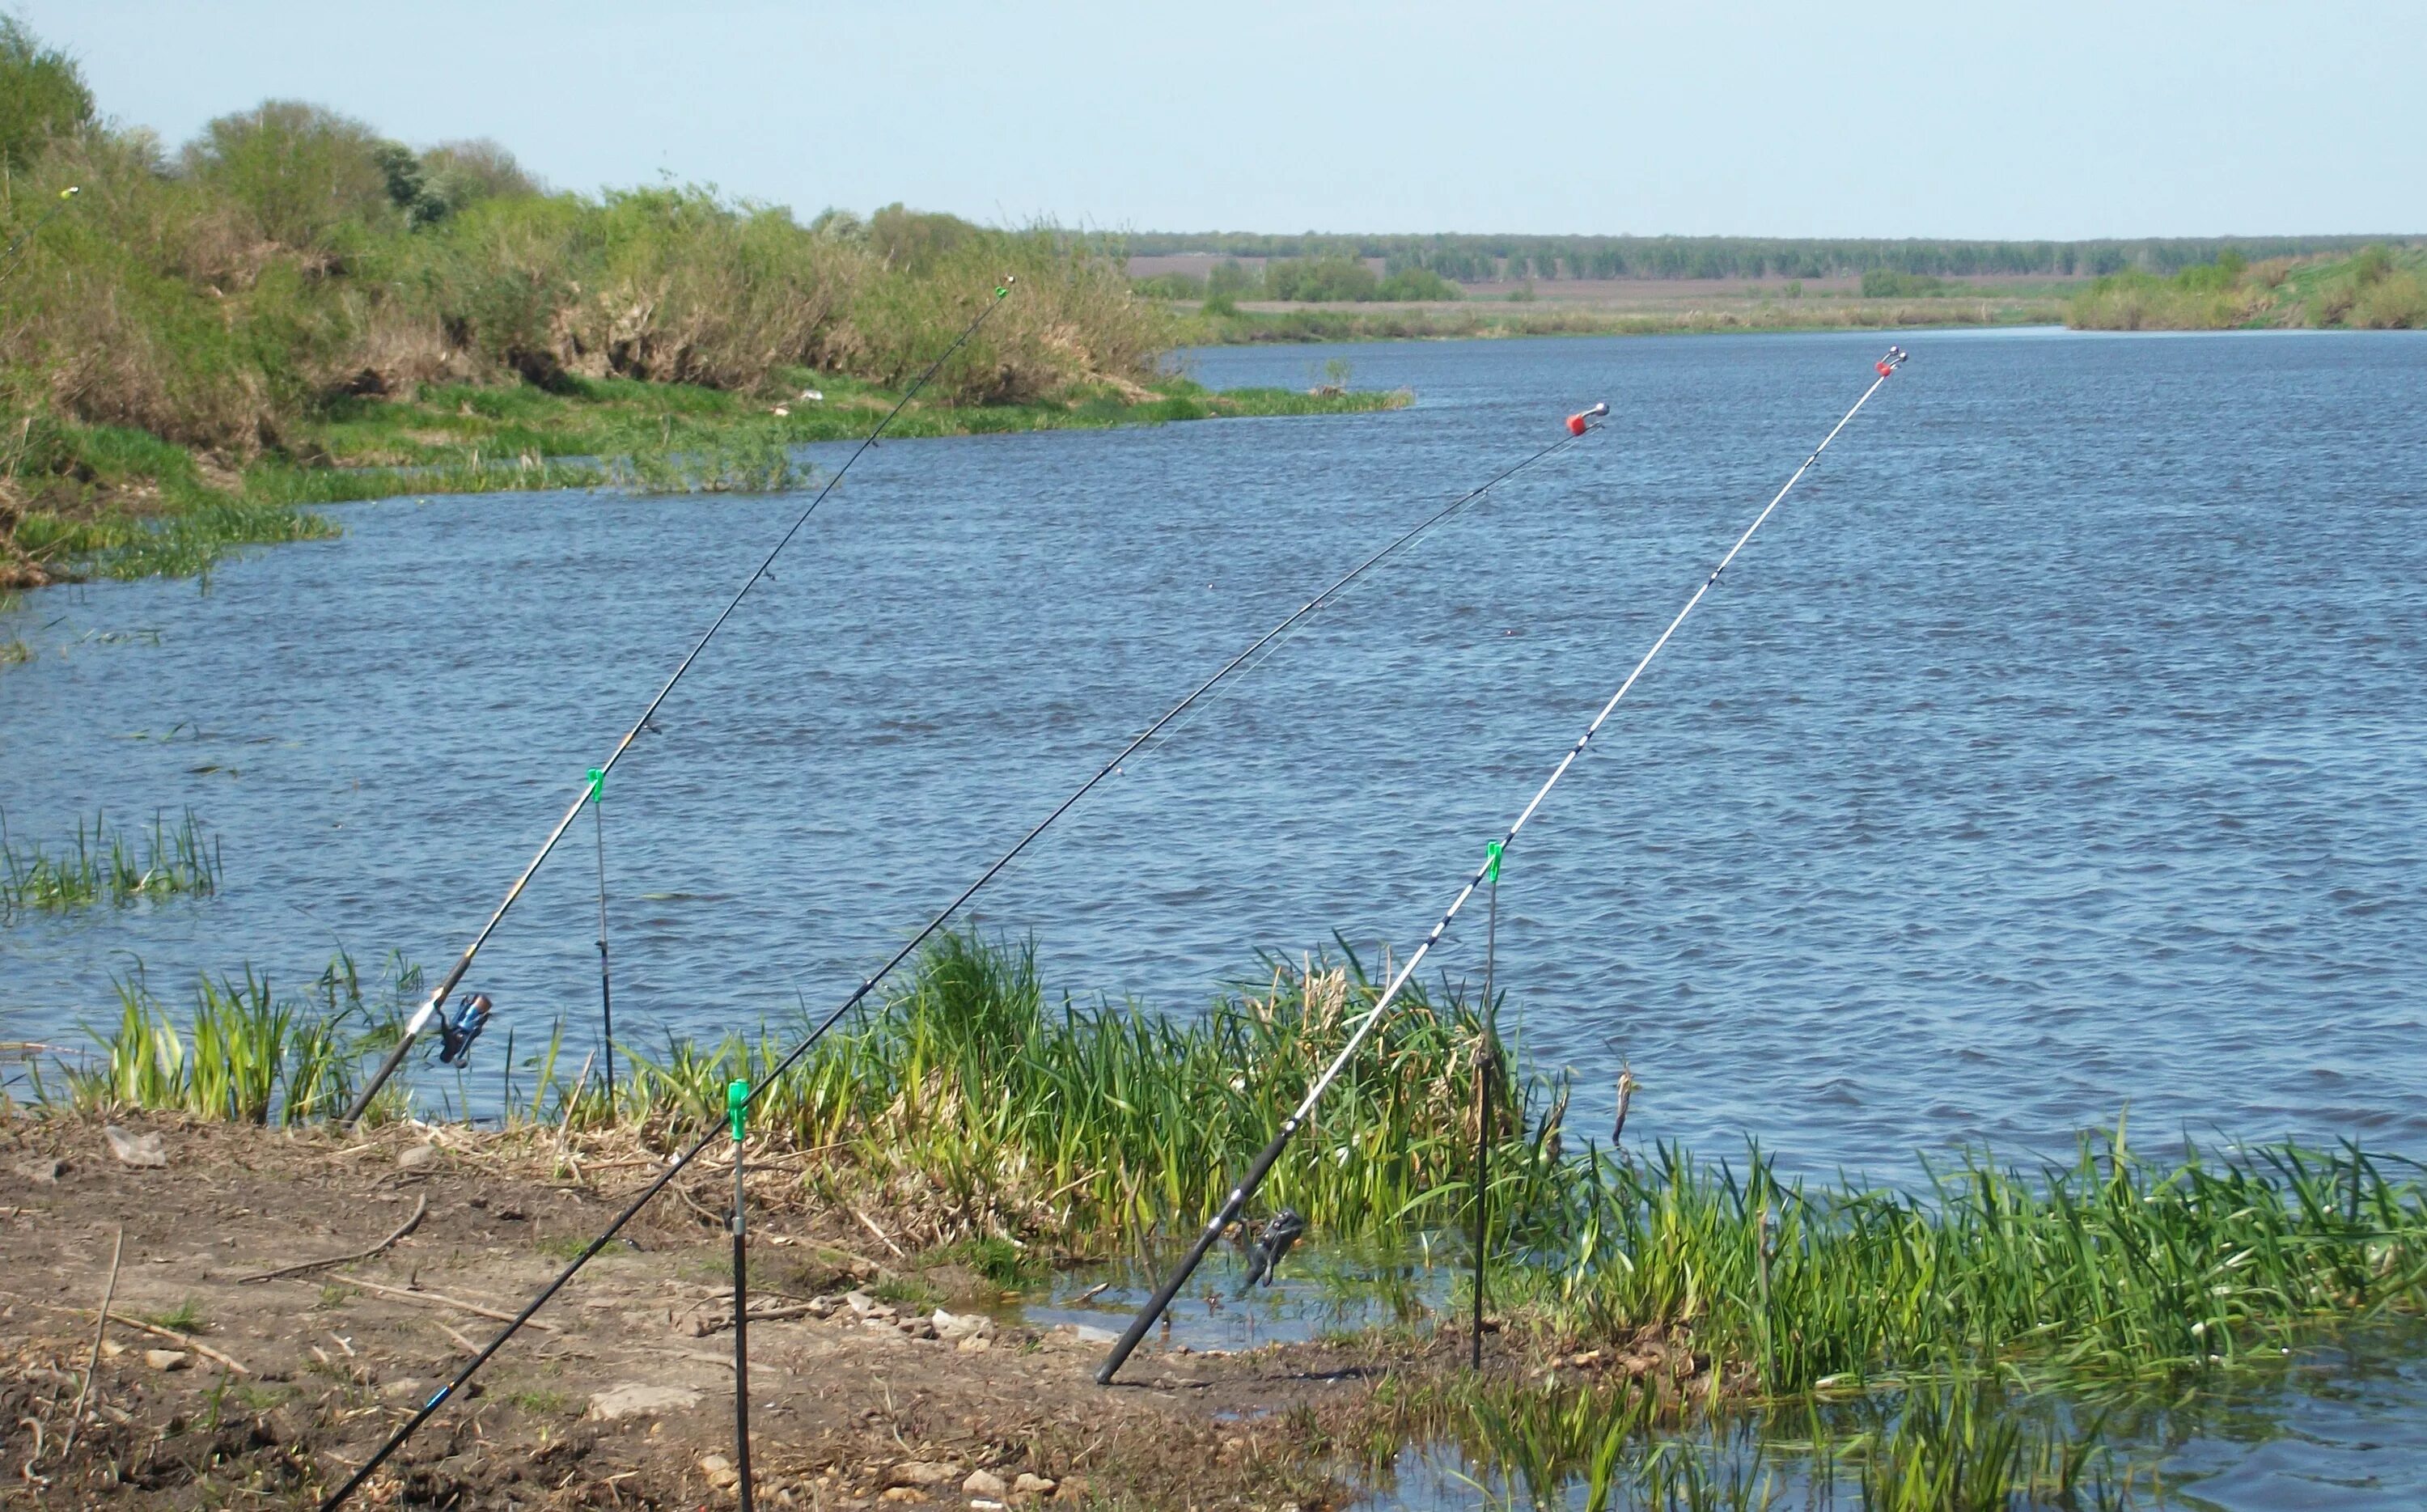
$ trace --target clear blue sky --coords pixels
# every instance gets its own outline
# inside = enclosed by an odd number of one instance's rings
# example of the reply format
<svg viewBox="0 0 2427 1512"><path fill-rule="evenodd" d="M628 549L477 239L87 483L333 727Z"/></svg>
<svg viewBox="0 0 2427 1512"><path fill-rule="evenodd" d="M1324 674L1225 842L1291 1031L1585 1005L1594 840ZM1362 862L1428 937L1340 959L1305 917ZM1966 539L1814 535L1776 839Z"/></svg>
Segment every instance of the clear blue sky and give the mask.
<svg viewBox="0 0 2427 1512"><path fill-rule="evenodd" d="M675 175L812 213L831 203L865 210L896 200L997 222L1042 217L1102 229L2057 236L2427 231L2427 2L2313 0L2305 4L1956 3L1496 6L1483 3L1128 5L460 3L372 6L258 0L0 0L80 59L107 113L179 143L208 119L275 95L331 105L417 145L460 137L495 137L554 186L587 190Z"/></svg>

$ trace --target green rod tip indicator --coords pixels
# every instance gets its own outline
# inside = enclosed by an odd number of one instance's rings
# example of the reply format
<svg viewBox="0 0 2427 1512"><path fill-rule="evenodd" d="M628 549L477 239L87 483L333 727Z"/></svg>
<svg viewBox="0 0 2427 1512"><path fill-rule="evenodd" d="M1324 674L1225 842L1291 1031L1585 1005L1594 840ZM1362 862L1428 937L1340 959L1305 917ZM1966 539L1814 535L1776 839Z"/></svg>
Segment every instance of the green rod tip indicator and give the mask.
<svg viewBox="0 0 2427 1512"><path fill-rule="evenodd" d="M593 803L603 802L603 793L604 769L595 768L587 770L586 778L589 789L588 796Z"/></svg>
<svg viewBox="0 0 2427 1512"><path fill-rule="evenodd" d="M1487 843L1487 862L1485 872L1487 882L1496 883L1499 878L1502 858L1506 842L1495 840Z"/></svg>
<svg viewBox="0 0 2427 1512"><path fill-rule="evenodd" d="M727 1113L730 1123L731 1136L738 1145L744 1138L747 1106L750 1095L750 1086L746 1081L737 1079L729 1082L727 1088Z"/></svg>

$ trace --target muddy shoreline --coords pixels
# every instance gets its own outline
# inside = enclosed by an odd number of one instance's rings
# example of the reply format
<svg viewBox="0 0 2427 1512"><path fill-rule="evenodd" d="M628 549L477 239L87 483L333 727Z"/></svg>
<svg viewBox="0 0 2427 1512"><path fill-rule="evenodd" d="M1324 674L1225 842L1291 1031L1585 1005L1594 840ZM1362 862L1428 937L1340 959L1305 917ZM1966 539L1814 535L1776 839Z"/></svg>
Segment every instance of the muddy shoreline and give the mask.
<svg viewBox="0 0 2427 1512"><path fill-rule="evenodd" d="M0 1152L0 1328L8 1505L305 1506L344 1478L478 1346L585 1241L649 1174L649 1159L567 1161L545 1140L409 1125L352 1135L166 1120L121 1121L128 1133L158 1135L165 1167L125 1164L95 1119L15 1117ZM925 1267L906 1301L903 1263L879 1249L859 1213L821 1212L800 1199L754 1211L751 1368L755 1464L761 1505L846 1508L994 1502L1215 1506L1326 1506L1350 1495L1327 1447L1365 1416L1377 1384L1456 1367L1462 1340L1390 1332L1225 1355L1148 1345L1114 1388L1094 1385L1104 1344L1074 1328L1023 1326L1002 1289L956 1264ZM664 1507L732 1504L729 1244L714 1207L730 1166L652 1206L376 1477L358 1504L464 1507ZM81 1433L65 1443L122 1227L111 1322ZM256 1280L264 1273L370 1249L419 1212L409 1232L373 1258Z"/></svg>

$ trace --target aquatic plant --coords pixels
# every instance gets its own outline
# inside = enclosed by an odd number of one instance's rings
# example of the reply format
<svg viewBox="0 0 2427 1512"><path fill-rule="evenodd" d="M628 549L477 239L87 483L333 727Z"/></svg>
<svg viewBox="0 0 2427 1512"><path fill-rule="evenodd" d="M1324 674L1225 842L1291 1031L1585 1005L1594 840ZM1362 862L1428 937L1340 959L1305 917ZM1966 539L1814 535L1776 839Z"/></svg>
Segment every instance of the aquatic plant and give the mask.
<svg viewBox="0 0 2427 1512"><path fill-rule="evenodd" d="M1226 994L1198 1017L1179 1020L1130 1003L1045 1005L1030 948L949 934L924 953L909 981L860 1023L839 1032L763 1098L754 1121L794 1145L836 1153L810 1179L839 1193L872 1183L930 1228L931 1241L1007 1231L1089 1250L1206 1213L1344 1039L1348 1022L1379 993L1354 958L1271 963L1264 985ZM1439 1004L1420 994L1377 1034L1375 1049L1309 1133L1315 1157L1292 1162L1274 1178L1268 1197L1335 1235L1454 1221L1466 1198L1473 1136L1475 1016L1459 1001ZM790 1036L765 1035L709 1047L674 1040L660 1057L642 1056L621 1093L621 1117L694 1126L714 1116L728 1079L761 1080ZM1531 1203L1526 1187L1552 1173L1519 1138L1497 1163L1507 1202ZM1503 1128L1523 1129L1523 1106L1504 1110Z"/></svg>
<svg viewBox="0 0 2427 1512"><path fill-rule="evenodd" d="M1518 1278L1553 1326L1583 1338L1683 1337L1712 1356L1716 1372L1742 1369L1768 1395L1854 1390L1871 1379L1963 1368L2032 1370L2061 1378L2161 1379L2272 1355L2318 1323L2427 1306L2427 1196L2412 1167L2388 1175L2388 1162L2350 1146L2324 1151L2284 1146L2210 1152L2188 1146L2164 1162L2130 1151L2121 1124L2106 1137L2084 1136L2074 1162L2024 1173L1977 1152L1932 1174L1918 1195L1874 1187L1812 1188L1785 1179L1758 1149L1737 1169L1665 1146L1642 1162L1593 1152L1564 1189L1571 1204Z"/></svg>
<svg viewBox="0 0 2427 1512"><path fill-rule="evenodd" d="M87 1026L94 1054L56 1064L61 1085L56 1090L31 1066L36 1103L87 1113L157 1111L234 1122L299 1124L330 1115L351 1097L362 1058L392 1040L400 1007L418 985L419 973L391 962L384 994L366 995L354 962L341 951L302 999L280 998L267 978L247 967L239 978L201 979L185 1032L151 990L140 968L117 984L120 1017L108 1030ZM402 1110L400 1100L383 1099L378 1115L390 1118Z"/></svg>
<svg viewBox="0 0 2427 1512"><path fill-rule="evenodd" d="M115 904L215 892L222 868L218 842L204 838L196 816L189 809L172 831L156 813L150 833L132 837L109 825L104 813L97 812L89 827L80 818L73 845L55 852L38 843L20 847L8 835L4 813L0 815L0 919L29 910L59 911L106 902Z"/></svg>

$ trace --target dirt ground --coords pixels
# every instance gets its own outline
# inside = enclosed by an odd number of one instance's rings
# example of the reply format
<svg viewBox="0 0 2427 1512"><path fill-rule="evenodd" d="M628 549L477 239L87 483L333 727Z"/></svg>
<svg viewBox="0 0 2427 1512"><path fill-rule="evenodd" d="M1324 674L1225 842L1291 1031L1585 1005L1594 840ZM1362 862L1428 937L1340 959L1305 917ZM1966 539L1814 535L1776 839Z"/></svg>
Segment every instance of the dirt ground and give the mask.
<svg viewBox="0 0 2427 1512"><path fill-rule="evenodd" d="M165 1166L126 1164L98 1122L13 1117L0 1130L0 1506L283 1507L313 1505L431 1394L573 1255L650 1174L647 1155L565 1162L538 1142L409 1127L354 1134L125 1121L122 1134L157 1134ZM878 1302L898 1265L859 1217L792 1210L754 1213L750 1384L759 1505L817 1508L1086 1502L1148 1506L1319 1507L1344 1497L1312 1447L1389 1373L1459 1353L1449 1341L1294 1346L1230 1356L1144 1348L1114 1388L1094 1385L1103 1341L986 1317L1007 1295L958 1266L922 1272L921 1285L950 1292L943 1313ZM719 1225L729 1164L660 1197L586 1269L365 1488L355 1505L447 1508L698 1507L733 1504L729 1239ZM120 1234L110 1322L80 1428L72 1427ZM411 1231L373 1258L259 1281L261 1272L369 1250L418 1213Z"/></svg>

